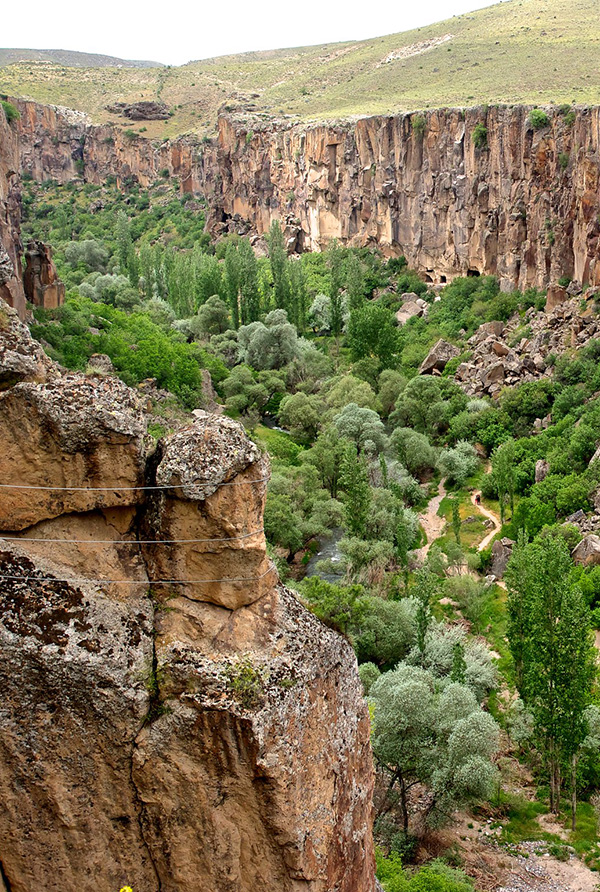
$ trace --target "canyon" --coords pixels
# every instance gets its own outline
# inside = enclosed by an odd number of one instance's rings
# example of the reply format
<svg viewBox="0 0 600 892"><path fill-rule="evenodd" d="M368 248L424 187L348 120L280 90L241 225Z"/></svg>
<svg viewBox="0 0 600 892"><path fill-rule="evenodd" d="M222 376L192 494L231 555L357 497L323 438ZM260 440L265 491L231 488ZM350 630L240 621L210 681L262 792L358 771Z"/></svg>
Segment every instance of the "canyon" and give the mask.
<svg viewBox="0 0 600 892"><path fill-rule="evenodd" d="M575 108L569 113L548 109L548 124L536 129L530 121L530 106L442 109L409 115L367 117L345 122L302 124L224 112L219 117L217 137L199 142L191 135L156 145L135 133L107 125L95 125L83 113L14 100L22 116L16 126L20 170L39 181L51 178L63 183L78 176L100 184L110 175L121 182L133 179L145 187L165 172L178 180L182 195L202 195L208 204L208 226L216 235L232 231L264 236L274 219L282 222L290 251L318 250L334 239L349 245L378 246L388 257L401 255L429 281L442 284L457 275L497 275L503 289L544 288L566 276L582 285L600 285L599 242L600 232L600 108ZM473 135L477 128L485 127L484 145L476 146Z"/></svg>

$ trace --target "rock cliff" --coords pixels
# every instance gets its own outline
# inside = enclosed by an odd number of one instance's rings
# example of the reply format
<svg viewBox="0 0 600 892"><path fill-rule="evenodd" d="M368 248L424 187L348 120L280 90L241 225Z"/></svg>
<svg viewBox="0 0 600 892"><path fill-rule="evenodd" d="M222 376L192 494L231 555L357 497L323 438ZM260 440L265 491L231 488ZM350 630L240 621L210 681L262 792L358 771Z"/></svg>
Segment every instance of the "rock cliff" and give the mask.
<svg viewBox="0 0 600 892"><path fill-rule="evenodd" d="M305 125L254 118L239 121L226 114L220 116L218 137L210 144L199 146L191 135L160 146L108 126L93 126L84 116L20 101L20 147L22 168L38 179L52 177L62 182L82 172L89 181L101 182L110 174L122 181L134 176L144 186L165 169L180 180L181 191L205 194L210 210L210 226L217 231L237 229L263 234L275 218L283 221L291 250L322 249L333 237L350 244L376 244L389 254L402 254L431 281L442 282L456 275L496 274L505 288L544 287L567 275L582 284L600 284L599 248L600 226L600 108L580 108L566 115L550 110L547 126L535 129L529 121L530 109L524 106L437 110L415 115L362 118L352 122ZM472 136L479 126L478 148Z"/></svg>
<svg viewBox="0 0 600 892"><path fill-rule="evenodd" d="M19 229L20 209L19 175L21 162L16 127L9 125L4 113L0 109L0 298L23 314L25 309L25 298L20 273L20 233Z"/></svg>
<svg viewBox="0 0 600 892"><path fill-rule="evenodd" d="M48 360L9 306L0 310L0 428L2 439L0 506L0 681L3 693L0 721L0 878L9 892L45 890L113 892L126 884L145 892L301 892L371 892L375 888L370 820L372 777L368 716L358 680L354 655L345 640L323 627L280 582L266 554L262 518L268 463L236 422L204 412L190 426L156 443L147 433L144 401L116 378L66 373Z"/></svg>

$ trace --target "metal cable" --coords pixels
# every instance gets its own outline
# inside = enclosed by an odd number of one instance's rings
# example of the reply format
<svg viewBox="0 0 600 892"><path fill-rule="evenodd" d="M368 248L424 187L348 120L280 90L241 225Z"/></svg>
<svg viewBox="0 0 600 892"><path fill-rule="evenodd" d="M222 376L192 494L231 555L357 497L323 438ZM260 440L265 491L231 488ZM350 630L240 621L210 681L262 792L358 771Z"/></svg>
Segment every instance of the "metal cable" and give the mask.
<svg viewBox="0 0 600 892"><path fill-rule="evenodd" d="M74 487L44 486L20 484L0 484L0 489L33 490L39 491L82 492L131 492L164 490L193 487L199 488L215 486L209 482L192 482L179 484L146 486L136 487ZM264 477L251 480L223 482L216 484L217 489L223 486L240 486L264 482L268 482L269 477Z"/></svg>
<svg viewBox="0 0 600 892"><path fill-rule="evenodd" d="M101 585L116 584L153 586L154 585L187 585L207 583L222 583L255 582L260 580L271 572L276 571L276 567L273 563L266 572L257 577L247 577L212 579L178 580L120 580L92 579L83 577L74 579L54 577L40 577L21 575L0 575L0 580L9 580L33 583L38 582L64 582L72 584L97 584Z"/></svg>
<svg viewBox="0 0 600 892"><path fill-rule="evenodd" d="M0 533L0 541L15 542L32 542L39 543L43 542L56 544L65 543L83 545L107 544L111 545L122 544L143 545L164 544L219 543L233 541L241 541L264 532L264 528L236 537L231 537L211 539L161 540L111 539L97 540L91 539L85 540L63 539L51 539L43 537L13 536L5 536Z"/></svg>

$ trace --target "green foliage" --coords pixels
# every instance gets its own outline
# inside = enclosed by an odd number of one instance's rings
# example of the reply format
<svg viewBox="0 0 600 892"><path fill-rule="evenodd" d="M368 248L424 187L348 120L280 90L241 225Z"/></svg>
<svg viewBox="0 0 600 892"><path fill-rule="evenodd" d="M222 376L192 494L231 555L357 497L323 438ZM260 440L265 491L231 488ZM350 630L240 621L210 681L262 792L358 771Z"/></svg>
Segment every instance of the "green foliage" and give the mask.
<svg viewBox="0 0 600 892"><path fill-rule="evenodd" d="M228 693L245 709L250 710L260 708L264 698L265 685L268 679L268 675L264 668L255 666L252 662L250 656L245 656L234 662L226 664L223 671L225 676Z"/></svg>
<svg viewBox="0 0 600 892"><path fill-rule="evenodd" d="M499 729L493 718L482 710L471 690L464 685L453 681L441 683L430 671L418 667L401 664L395 670L385 673L372 686L369 697L375 706L373 749L377 761L389 771L399 788L404 833L409 829L409 790L417 783L426 784L432 792L426 815L430 823L442 823L459 804L488 796L492 792L496 774L492 759L499 746Z"/></svg>
<svg viewBox="0 0 600 892"><path fill-rule="evenodd" d="M564 539L558 532L550 530L539 536L529 545L522 536L507 567L506 576L509 591L508 608L509 617L508 638L515 665L516 684L524 703L533 716L536 745L543 755L548 768L550 787L550 809L557 812L560 807L561 783L561 769L567 766L572 799L576 796L576 761L587 733L586 710L591 703L592 689L597 673L594 644L590 631L589 608L571 576L571 559Z"/></svg>
<svg viewBox="0 0 600 892"><path fill-rule="evenodd" d="M359 628L368 609L368 601L361 586L354 585L346 586L334 585L314 576L307 578L298 586L302 599L307 607L322 621L328 626L346 635L353 629Z"/></svg>
<svg viewBox="0 0 600 892"><path fill-rule="evenodd" d="M376 850L376 874L385 892L473 892L474 888L473 882L463 871L450 867L442 861L435 860L415 871L410 871L402 867L402 859L400 855L392 853L386 858L381 851Z"/></svg>
<svg viewBox="0 0 600 892"><path fill-rule="evenodd" d="M36 311L36 324L33 328L35 336L43 338L51 345L54 356L67 367L84 370L92 353L105 353L110 357L116 370L126 383L134 385L147 378L155 378L159 387L172 391L187 407L194 408L202 404L202 368L208 368L216 382L224 377L226 370L218 361L196 346L182 342L174 331L165 331L143 313L128 314L115 308L82 297L68 301L63 307L53 311ZM97 334L90 332L91 327L97 328Z"/></svg>
<svg viewBox="0 0 600 892"><path fill-rule="evenodd" d="M479 122L474 128L472 132L472 141L475 147L480 150L487 147L487 142L488 132L487 128L483 123Z"/></svg>
<svg viewBox="0 0 600 892"><path fill-rule="evenodd" d="M2 99L0 102L0 106L2 107L6 120L9 125L19 120L20 118L20 114L16 106L15 106L10 102L6 100Z"/></svg>
<svg viewBox="0 0 600 892"><path fill-rule="evenodd" d="M417 138L422 139L424 136L426 130L427 124L426 118L422 115L412 115L411 124L413 132Z"/></svg>
<svg viewBox="0 0 600 892"><path fill-rule="evenodd" d="M528 117L528 121L531 127L536 130L544 128L548 126L550 122L550 120L546 112L538 108L533 108Z"/></svg>

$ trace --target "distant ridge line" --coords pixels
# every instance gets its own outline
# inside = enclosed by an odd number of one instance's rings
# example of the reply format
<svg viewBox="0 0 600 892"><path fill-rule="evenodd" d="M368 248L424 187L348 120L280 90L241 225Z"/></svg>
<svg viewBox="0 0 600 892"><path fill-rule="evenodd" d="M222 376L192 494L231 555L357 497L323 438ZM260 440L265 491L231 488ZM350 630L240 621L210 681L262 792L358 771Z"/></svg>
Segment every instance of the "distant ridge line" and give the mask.
<svg viewBox="0 0 600 892"><path fill-rule="evenodd" d="M57 64L62 64L69 67L100 68L104 67L149 68L164 67L163 63L144 60L127 60L103 54L88 53L61 49L4 48L0 48L0 66L15 64L22 62L47 62Z"/></svg>

